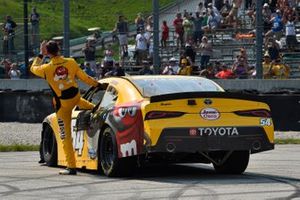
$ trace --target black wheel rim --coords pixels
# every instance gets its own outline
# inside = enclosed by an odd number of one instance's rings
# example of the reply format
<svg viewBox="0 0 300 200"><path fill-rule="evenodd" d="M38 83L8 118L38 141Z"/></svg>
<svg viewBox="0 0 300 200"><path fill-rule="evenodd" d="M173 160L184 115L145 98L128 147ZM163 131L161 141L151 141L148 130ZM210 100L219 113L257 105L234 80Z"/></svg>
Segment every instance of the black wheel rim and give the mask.
<svg viewBox="0 0 300 200"><path fill-rule="evenodd" d="M102 152L102 163L104 168L108 170L112 167L114 158L114 153L113 142L111 134L107 133L106 132L103 136Z"/></svg>

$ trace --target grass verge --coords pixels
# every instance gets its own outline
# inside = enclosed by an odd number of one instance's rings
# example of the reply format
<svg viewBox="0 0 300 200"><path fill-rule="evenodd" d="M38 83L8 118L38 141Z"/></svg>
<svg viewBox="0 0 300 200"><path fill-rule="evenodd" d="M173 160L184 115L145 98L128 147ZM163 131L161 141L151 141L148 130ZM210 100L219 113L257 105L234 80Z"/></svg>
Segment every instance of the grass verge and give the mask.
<svg viewBox="0 0 300 200"><path fill-rule="evenodd" d="M25 151L39 151L39 145L28 145L15 144L11 145L0 145L0 152L8 152ZM300 144L300 139L289 138L287 139L275 139L275 144Z"/></svg>
<svg viewBox="0 0 300 200"><path fill-rule="evenodd" d="M39 145L28 145L18 144L15 144L11 145L0 145L0 152L8 152L25 151L38 151L39 149Z"/></svg>
<svg viewBox="0 0 300 200"><path fill-rule="evenodd" d="M275 144L300 144L300 139L292 138L289 138L285 139L275 139Z"/></svg>

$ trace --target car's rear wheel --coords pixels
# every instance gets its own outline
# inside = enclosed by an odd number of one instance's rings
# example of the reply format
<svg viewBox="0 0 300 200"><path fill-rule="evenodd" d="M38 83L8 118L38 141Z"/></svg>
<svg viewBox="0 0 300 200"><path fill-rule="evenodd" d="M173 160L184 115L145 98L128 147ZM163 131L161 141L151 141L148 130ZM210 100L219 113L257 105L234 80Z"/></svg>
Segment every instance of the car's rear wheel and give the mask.
<svg viewBox="0 0 300 200"><path fill-rule="evenodd" d="M105 175L110 177L127 176L132 175L132 173L134 173L136 166L136 158L135 156L123 158L118 158L118 151L116 138L115 134L112 129L108 127L104 131L101 138L100 147L100 162L102 170Z"/></svg>
<svg viewBox="0 0 300 200"><path fill-rule="evenodd" d="M48 166L57 166L57 145L55 136L52 129L49 125L45 125L47 126L44 126L43 135L42 150L43 148L43 156L45 161Z"/></svg>
<svg viewBox="0 0 300 200"><path fill-rule="evenodd" d="M218 173L227 174L242 174L246 169L248 165L250 154L250 152L248 151L234 151L228 158L225 162L219 165L215 164L213 164L214 167L216 172Z"/></svg>

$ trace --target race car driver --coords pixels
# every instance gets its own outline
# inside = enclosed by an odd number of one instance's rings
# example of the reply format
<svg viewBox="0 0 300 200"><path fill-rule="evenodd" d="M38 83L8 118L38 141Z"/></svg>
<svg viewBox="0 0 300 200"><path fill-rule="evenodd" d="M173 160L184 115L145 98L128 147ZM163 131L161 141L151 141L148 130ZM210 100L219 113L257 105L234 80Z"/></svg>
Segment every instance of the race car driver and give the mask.
<svg viewBox="0 0 300 200"><path fill-rule="evenodd" d="M88 85L96 87L101 84L81 70L79 66L74 59L69 58L65 58L59 55L59 48L57 43L53 41L46 42L45 41L40 44L40 55L34 60L30 69L33 74L42 78L46 79L54 95L54 104L59 127L60 129L60 138L62 139L63 149L66 156L67 168L59 172L59 174L66 175L76 175L76 165L71 135L71 116L72 110L75 106L79 106L82 109L91 109L95 106L81 97L79 91L75 78L78 78ZM47 64L42 64L42 58L46 55L50 56L50 62Z"/></svg>

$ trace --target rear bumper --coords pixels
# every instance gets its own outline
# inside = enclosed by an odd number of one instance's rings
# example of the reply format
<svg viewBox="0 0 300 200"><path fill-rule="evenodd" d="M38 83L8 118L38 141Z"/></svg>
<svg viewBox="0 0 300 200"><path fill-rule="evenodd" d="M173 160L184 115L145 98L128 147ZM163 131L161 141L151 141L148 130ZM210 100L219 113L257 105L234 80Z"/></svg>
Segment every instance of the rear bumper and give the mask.
<svg viewBox="0 0 300 200"><path fill-rule="evenodd" d="M274 144L269 142L267 135L262 127L209 127L205 128L203 127L201 128L168 128L163 130L158 140L157 144L149 149L149 153L154 152L158 152L181 153L179 152L193 153L205 151L229 151L248 150L252 152L250 153L255 153L274 149Z"/></svg>

